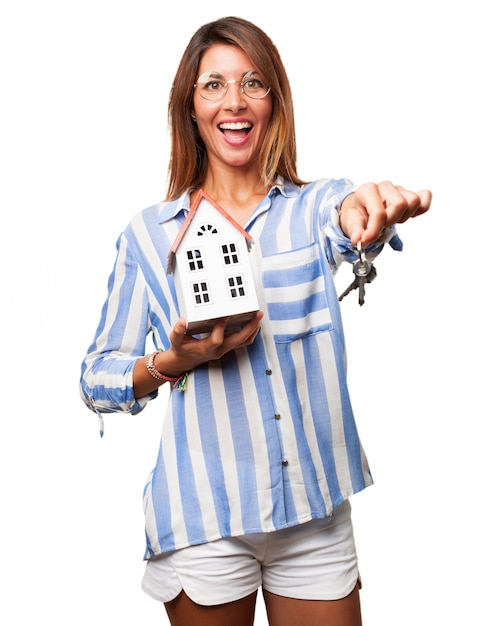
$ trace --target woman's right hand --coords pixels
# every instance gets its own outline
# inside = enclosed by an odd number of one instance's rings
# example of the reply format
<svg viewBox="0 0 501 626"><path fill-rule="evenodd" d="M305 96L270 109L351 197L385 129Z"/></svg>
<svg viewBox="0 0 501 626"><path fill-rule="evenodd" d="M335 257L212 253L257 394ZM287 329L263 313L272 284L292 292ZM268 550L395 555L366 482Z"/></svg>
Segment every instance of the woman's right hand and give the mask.
<svg viewBox="0 0 501 626"><path fill-rule="evenodd" d="M186 322L182 317L177 321L169 337L171 344L170 349L158 353L155 358L155 368L162 374L170 378L176 378L206 362L219 359L225 354L231 351L251 344L259 331L263 313L259 310L250 321L238 331L230 333L226 333L228 318L218 320L214 326L210 334L202 338L196 338L186 333ZM146 356L136 362L133 375L134 393L136 399L143 397L153 392L163 383L149 374L146 364Z"/></svg>
<svg viewBox="0 0 501 626"><path fill-rule="evenodd" d="M174 375L178 373L182 374L205 362L220 359L224 354L240 347L246 346L251 344L259 331L263 313L259 310L252 319L239 330L231 333L226 333L228 318L224 318L216 322L210 334L202 338L196 338L186 333L186 322L182 317L177 321L170 336L171 348L156 358L157 368L163 372L162 361L167 369L169 360L172 367L176 367Z"/></svg>

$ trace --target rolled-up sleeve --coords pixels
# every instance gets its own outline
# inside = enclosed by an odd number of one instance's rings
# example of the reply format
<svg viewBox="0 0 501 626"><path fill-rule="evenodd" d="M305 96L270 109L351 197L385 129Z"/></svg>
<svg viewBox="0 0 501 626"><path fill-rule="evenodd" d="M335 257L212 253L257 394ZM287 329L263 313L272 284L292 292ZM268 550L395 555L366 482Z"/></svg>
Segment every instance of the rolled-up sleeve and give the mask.
<svg viewBox="0 0 501 626"><path fill-rule="evenodd" d="M156 397L158 391L139 399L134 398L133 381L133 371L137 359L144 355L146 338L151 327L147 292L147 288L141 268L134 257L125 235L122 233L117 243L117 255L114 267L108 283L108 293L94 340L89 349L81 367L80 394L86 405L100 417L102 426L101 413L122 412L135 414L141 411L150 399Z"/></svg>

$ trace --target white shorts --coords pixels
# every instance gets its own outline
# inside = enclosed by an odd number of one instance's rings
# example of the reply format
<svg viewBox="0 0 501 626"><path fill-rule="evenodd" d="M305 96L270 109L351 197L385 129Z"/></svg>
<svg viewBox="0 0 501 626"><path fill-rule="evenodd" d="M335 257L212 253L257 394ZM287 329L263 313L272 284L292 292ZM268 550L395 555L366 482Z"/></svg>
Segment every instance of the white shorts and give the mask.
<svg viewBox="0 0 501 626"><path fill-rule="evenodd" d="M281 596L310 600L332 600L344 598L352 591L359 579L358 565L352 527L350 502L346 500L327 518L315 520L286 529L268 533L259 533L223 539L174 551L151 559L147 562L143 582L143 590L158 601L167 602L172 600L183 590L195 603L203 605L217 605L238 600L254 592L262 585L263 589Z"/></svg>

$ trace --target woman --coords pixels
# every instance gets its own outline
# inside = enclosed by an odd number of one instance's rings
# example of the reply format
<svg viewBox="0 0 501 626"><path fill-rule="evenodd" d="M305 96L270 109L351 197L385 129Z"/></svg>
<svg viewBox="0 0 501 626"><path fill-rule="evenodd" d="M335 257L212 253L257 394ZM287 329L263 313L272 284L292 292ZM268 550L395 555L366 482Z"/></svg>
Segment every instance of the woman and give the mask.
<svg viewBox="0 0 501 626"><path fill-rule="evenodd" d="M140 412L163 383L171 386L157 463L144 490L147 544L144 590L164 603L172 625L252 625L257 589L262 586L270 625L360 625L359 574L350 516L349 497L373 482L356 429L346 385L343 336L338 301L331 275L343 259L354 262L359 241L371 259L388 243L400 247L393 225L426 212L432 199L429 191L414 193L386 182L355 187L345 179L304 183L297 175L293 108L288 80L277 50L266 34L246 20L230 17L200 27L188 45L175 78L169 104L172 147L167 200L136 215L118 241L118 255L100 325L82 367L82 398L98 414L114 411ZM260 309L241 329L226 333L227 318L218 319L208 335L191 337L180 314L172 275L166 273L167 257L200 187L252 237L252 260ZM152 336L156 349L145 356L147 336Z"/></svg>

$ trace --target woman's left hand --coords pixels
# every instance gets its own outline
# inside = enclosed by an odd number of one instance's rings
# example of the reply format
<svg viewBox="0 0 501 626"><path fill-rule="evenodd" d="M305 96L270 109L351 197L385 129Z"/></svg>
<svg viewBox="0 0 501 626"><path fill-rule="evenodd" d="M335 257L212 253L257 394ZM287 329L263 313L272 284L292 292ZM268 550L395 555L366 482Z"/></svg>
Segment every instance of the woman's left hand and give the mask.
<svg viewBox="0 0 501 626"><path fill-rule="evenodd" d="M424 214L430 207L432 196L431 191L427 190L413 192L400 186L395 186L390 182L386 181L378 184L372 183L363 184L353 193L346 197L341 206L340 219L340 226L346 236L350 238L355 247L359 241L365 246L377 240L382 230L395 224L404 222L411 218Z"/></svg>

